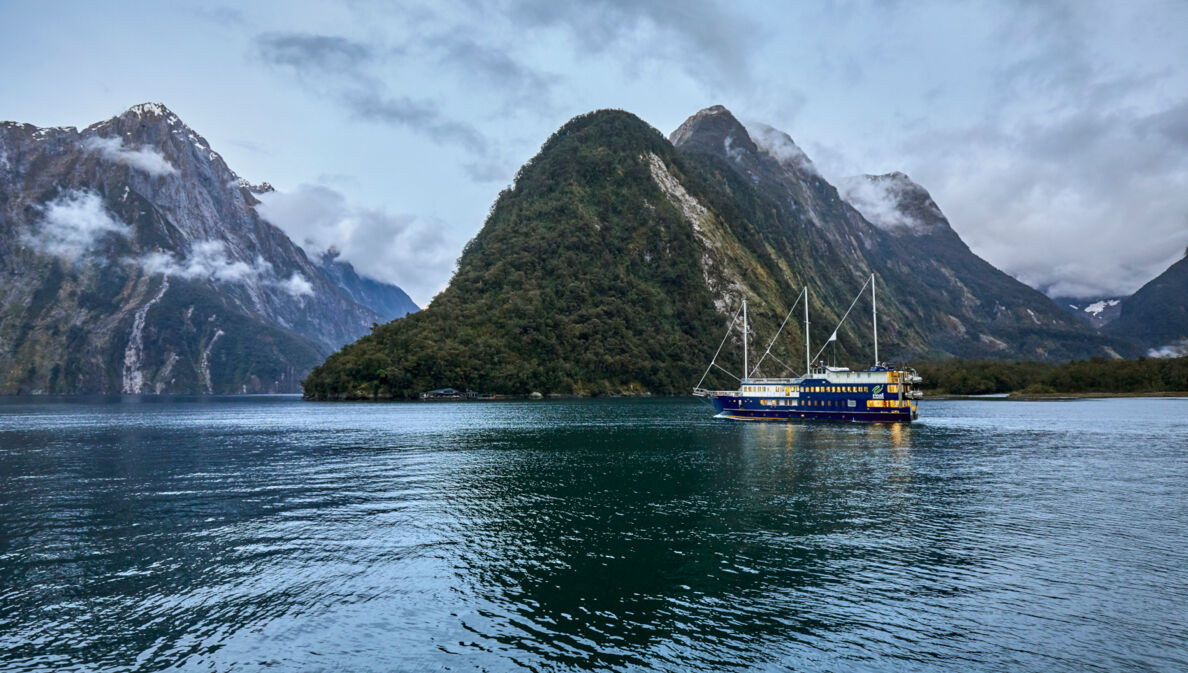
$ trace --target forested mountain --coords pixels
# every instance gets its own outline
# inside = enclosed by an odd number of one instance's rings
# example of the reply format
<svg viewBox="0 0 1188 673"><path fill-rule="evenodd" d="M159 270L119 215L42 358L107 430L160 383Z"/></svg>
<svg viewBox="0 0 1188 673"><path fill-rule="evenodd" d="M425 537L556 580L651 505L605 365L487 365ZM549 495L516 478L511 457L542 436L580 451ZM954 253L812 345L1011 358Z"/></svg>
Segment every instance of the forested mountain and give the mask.
<svg viewBox="0 0 1188 673"><path fill-rule="evenodd" d="M1137 339L1149 348L1149 354L1161 356L1188 355L1188 252L1184 257L1173 264L1164 272L1122 301L1120 314L1116 320L1108 325L1107 329L1118 336Z"/></svg>
<svg viewBox="0 0 1188 673"><path fill-rule="evenodd" d="M361 279L347 265L332 259L312 260L280 230L256 214L257 194L271 187L250 185L234 173L202 137L161 104L142 104L85 129L43 128L12 122L0 123L0 380L0 393L170 393L297 392L300 379L330 352L368 332L374 322L389 320L415 308L401 289Z"/></svg>
<svg viewBox="0 0 1188 673"><path fill-rule="evenodd" d="M823 343L872 272L879 288L881 358L1020 357L1056 360L1111 352L1125 344L1108 342L1040 294L1000 272L970 252L923 189L898 174L860 178L842 197L786 135L766 127L744 128L726 109L714 106L691 117L668 138L627 112L607 110L576 117L555 133L498 198L485 225L464 250L452 283L425 311L381 327L331 357L304 382L310 398L405 397L442 385L498 393L687 392L700 376L744 295L760 346L776 328L805 284L809 285L813 344ZM824 354L854 364L872 360L868 297L861 297L855 315L840 328L836 351ZM804 362L804 330L794 319L759 373L782 375ZM741 374L741 356L728 346L721 364ZM736 385L721 374L717 385Z"/></svg>

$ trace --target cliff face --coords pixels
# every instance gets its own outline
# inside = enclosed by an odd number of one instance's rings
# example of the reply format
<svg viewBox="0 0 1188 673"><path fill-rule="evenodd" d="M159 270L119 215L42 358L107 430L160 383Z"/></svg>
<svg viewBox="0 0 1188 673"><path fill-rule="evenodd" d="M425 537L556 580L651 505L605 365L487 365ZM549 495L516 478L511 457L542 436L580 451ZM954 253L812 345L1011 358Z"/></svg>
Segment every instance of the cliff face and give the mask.
<svg viewBox="0 0 1188 673"><path fill-rule="evenodd" d="M709 108L689 119L668 140L625 111L602 111L580 116L557 131L498 199L482 231L466 246L451 284L424 312L383 326L330 358L307 378L305 394L313 398L406 397L442 385L499 393L687 392L698 379L742 297L748 298L756 348L762 351L805 284L811 288L812 344L823 344L872 272L879 286L881 358L968 356L1062 358L1107 351L1108 344L1041 294L1013 280L970 253L925 191L899 175L862 179L898 194L885 220L867 218L822 177L788 137L766 127L751 133L723 108ZM838 330L837 356L853 365L873 359L867 298L863 297L855 315ZM759 374L786 375L804 361L804 333L798 319L788 325ZM740 349L728 347L719 362L741 375ZM720 374L709 385L738 385Z"/></svg>
<svg viewBox="0 0 1188 673"><path fill-rule="evenodd" d="M174 393L298 392L300 378L329 352L367 332L373 323L396 316L390 306L382 314L359 302L369 298L341 278L355 273L310 260L284 233L257 216L255 194L271 187L250 185L235 174L209 144L163 105L143 104L80 131L73 128L43 128L8 122L0 124L0 274L5 280L0 296L0 392L75 393L79 392ZM407 297L395 287L389 294Z"/></svg>

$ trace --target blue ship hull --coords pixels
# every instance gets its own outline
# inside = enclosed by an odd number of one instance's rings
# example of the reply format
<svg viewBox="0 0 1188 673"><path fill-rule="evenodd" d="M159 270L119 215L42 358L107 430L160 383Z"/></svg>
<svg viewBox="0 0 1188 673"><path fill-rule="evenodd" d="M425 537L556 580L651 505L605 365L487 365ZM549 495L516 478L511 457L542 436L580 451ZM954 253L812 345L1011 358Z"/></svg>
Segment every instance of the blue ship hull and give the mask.
<svg viewBox="0 0 1188 673"><path fill-rule="evenodd" d="M720 417L736 420L790 421L816 421L825 420L859 422L869 422L910 423L914 416L914 409L910 407L870 409L860 407L822 408L807 407L773 408L761 405L758 398L751 397L720 395L710 395L709 398Z"/></svg>

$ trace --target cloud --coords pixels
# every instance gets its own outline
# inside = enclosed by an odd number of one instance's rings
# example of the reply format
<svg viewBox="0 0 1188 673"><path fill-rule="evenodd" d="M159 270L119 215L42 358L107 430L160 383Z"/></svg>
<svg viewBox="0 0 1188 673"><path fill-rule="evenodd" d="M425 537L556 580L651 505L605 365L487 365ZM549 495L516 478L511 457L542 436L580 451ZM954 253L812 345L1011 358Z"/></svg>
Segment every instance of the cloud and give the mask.
<svg viewBox="0 0 1188 673"><path fill-rule="evenodd" d="M270 63L292 67L300 74L315 71L332 74L352 74L361 66L373 60L375 51L366 44L337 36L302 33L265 33L256 38L256 46L261 57Z"/></svg>
<svg viewBox="0 0 1188 673"><path fill-rule="evenodd" d="M453 245L443 236L441 223L421 220L411 215L389 213L383 210L352 206L341 193L325 186L303 185L290 192L275 192L258 195L261 202L256 208L262 217L282 230L311 256L316 257L328 251L337 251L340 259L353 265L359 273L377 280L398 285L423 305L439 290L448 278L454 262Z"/></svg>
<svg viewBox="0 0 1188 673"><path fill-rule="evenodd" d="M97 153L103 158L117 163L121 163L155 176L174 174L179 171L159 152L154 148L149 147L138 149L127 148L124 144L123 139L117 137L111 138L106 138L95 136L83 141L83 148Z"/></svg>
<svg viewBox="0 0 1188 673"><path fill-rule="evenodd" d="M257 283L277 287L295 297L314 294L312 285L297 272L293 272L289 278L281 280L276 277L272 264L259 256L251 264L228 257L226 245L218 241L203 241L194 244L187 255L182 256L161 252L149 253L134 261L150 274L160 273L168 276L192 280L206 280L214 282L243 283Z"/></svg>
<svg viewBox="0 0 1188 673"><path fill-rule="evenodd" d="M547 74L526 65L512 56L507 49L493 45L480 43L473 39L455 34L446 34L433 42L443 53L438 62L465 75L470 81L495 88L518 105L529 105L534 107L549 106L553 89L559 78L554 75Z"/></svg>
<svg viewBox="0 0 1188 673"><path fill-rule="evenodd" d="M881 176L860 175L837 180L837 187L843 199L859 211L866 220L880 228L889 230L900 229L919 230L924 225L900 206L902 195L899 186L893 180L877 179Z"/></svg>
<svg viewBox="0 0 1188 673"><path fill-rule="evenodd" d="M760 122L748 121L744 125L749 135L759 148L776 158L781 164L793 166L803 172L815 176L820 175L815 166L804 151L785 133Z"/></svg>
<svg viewBox="0 0 1188 673"><path fill-rule="evenodd" d="M256 54L266 63L291 69L302 83L316 92L337 102L357 118L409 129L440 143L456 145L474 154L485 156L491 154L491 142L475 126L448 117L433 100L389 94L382 78L372 72L388 64L388 58L400 52L337 36L303 33L267 33L255 37Z"/></svg>
<svg viewBox="0 0 1188 673"><path fill-rule="evenodd" d="M440 143L451 143L476 154L485 155L491 150L487 138L472 125L453 120L442 114L437 105L429 101L412 99L408 97L388 97L377 95L373 90L349 90L342 93L342 102L348 105L354 115L362 119L410 128Z"/></svg>
<svg viewBox="0 0 1188 673"><path fill-rule="evenodd" d="M641 60L658 61L681 68L691 77L712 87L747 90L753 76L750 55L756 52L756 44L766 39L768 33L759 22L727 10L712 0L665 0L657 2L636 2L632 0L597 0L581 3L560 3L549 0L520 0L512 3L509 11L520 28L528 26L561 27L568 31L579 49L590 55L613 54L621 58L626 67L632 67Z"/></svg>
<svg viewBox="0 0 1188 673"><path fill-rule="evenodd" d="M71 261L77 261L92 250L101 238L108 234L127 236L131 233L128 226L112 217L105 209L103 200L97 193L85 190L70 190L40 208L42 216L35 224L35 230L24 237L25 242L39 251Z"/></svg>
<svg viewBox="0 0 1188 673"><path fill-rule="evenodd" d="M1027 118L1011 124L988 122L946 132L932 131L912 138L916 163L957 231L977 253L1019 279L1054 296L1119 296L1131 293L1177 260L1188 236L1188 140L1177 132L1178 115L1188 114L1188 100L1142 112L1126 106L1100 101L1084 109Z"/></svg>
<svg viewBox="0 0 1188 673"><path fill-rule="evenodd" d="M313 293L313 286L300 274L294 271L289 278L278 282L277 285L291 295L296 296L311 296Z"/></svg>
<svg viewBox="0 0 1188 673"><path fill-rule="evenodd" d="M1158 358L1175 358L1188 356L1188 339L1183 339L1175 343L1169 344L1157 349L1149 349L1147 353L1147 357Z"/></svg>

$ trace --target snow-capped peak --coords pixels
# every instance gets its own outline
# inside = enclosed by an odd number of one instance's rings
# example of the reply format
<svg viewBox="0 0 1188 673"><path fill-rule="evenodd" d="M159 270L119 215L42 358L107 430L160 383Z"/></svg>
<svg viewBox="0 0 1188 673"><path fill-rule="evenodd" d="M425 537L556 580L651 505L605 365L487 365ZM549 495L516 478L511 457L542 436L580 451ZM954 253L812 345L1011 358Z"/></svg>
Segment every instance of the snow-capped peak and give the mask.
<svg viewBox="0 0 1188 673"><path fill-rule="evenodd" d="M141 116L174 116L172 112L162 103L147 102L145 103L137 104L130 107L126 112Z"/></svg>

